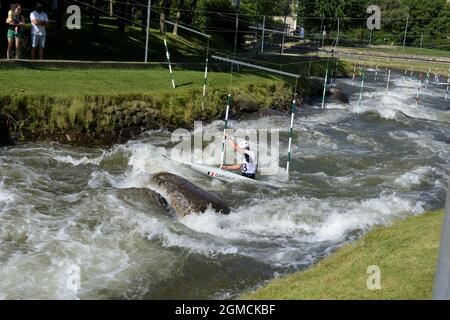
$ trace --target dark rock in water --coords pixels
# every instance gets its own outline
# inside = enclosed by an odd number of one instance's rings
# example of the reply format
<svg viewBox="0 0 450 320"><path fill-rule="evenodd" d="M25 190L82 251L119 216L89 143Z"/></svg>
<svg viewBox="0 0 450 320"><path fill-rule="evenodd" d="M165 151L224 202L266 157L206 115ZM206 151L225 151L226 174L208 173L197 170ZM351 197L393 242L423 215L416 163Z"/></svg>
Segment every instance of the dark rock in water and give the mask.
<svg viewBox="0 0 450 320"><path fill-rule="evenodd" d="M332 87L327 91L328 101L331 102L338 102L348 104L349 102L349 100L345 93L341 90L337 88Z"/></svg>
<svg viewBox="0 0 450 320"><path fill-rule="evenodd" d="M166 213L171 216L175 216L173 211L166 199L162 195L157 192L147 188L125 188L117 190L117 197L124 202L133 206L143 205L142 210L145 210L157 207L161 209Z"/></svg>
<svg viewBox="0 0 450 320"><path fill-rule="evenodd" d="M3 145L8 145L12 143L10 134L7 121L5 120L7 119L2 118L2 115L0 115L0 146Z"/></svg>
<svg viewBox="0 0 450 320"><path fill-rule="evenodd" d="M152 177L152 181L166 190L167 196L171 206L179 216L184 216L193 213L205 212L209 205L217 212L224 214L229 214L231 210L225 202L215 195L204 190L187 180L179 176L165 172L161 172L156 174Z"/></svg>
<svg viewBox="0 0 450 320"><path fill-rule="evenodd" d="M321 96L323 91L324 78L312 76L311 76L307 78L307 80L306 95L307 97L312 98L317 98Z"/></svg>
<svg viewBox="0 0 450 320"><path fill-rule="evenodd" d="M142 132L143 131L141 127L136 126L134 127L126 128L122 128L119 133L119 138L118 136L119 143L124 143L129 140L132 139L134 139L139 136Z"/></svg>
<svg viewBox="0 0 450 320"><path fill-rule="evenodd" d="M239 99L236 103L234 107L236 109L236 113L254 113L260 110L260 106L255 102L250 100L244 99Z"/></svg>
<svg viewBox="0 0 450 320"><path fill-rule="evenodd" d="M266 108L259 110L258 113L259 116L286 116L287 114L283 112L269 108Z"/></svg>

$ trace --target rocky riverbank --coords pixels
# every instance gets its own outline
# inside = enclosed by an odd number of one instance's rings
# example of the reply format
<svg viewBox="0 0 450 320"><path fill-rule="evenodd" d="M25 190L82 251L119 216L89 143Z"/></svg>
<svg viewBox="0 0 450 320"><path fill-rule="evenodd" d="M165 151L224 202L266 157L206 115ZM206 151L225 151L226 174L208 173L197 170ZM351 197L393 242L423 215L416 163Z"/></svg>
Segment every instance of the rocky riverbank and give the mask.
<svg viewBox="0 0 450 320"><path fill-rule="evenodd" d="M228 92L224 89L211 89L204 101L200 90L190 90L178 92L157 92L150 94L89 95L74 97L63 97L43 95L0 95L0 111L1 133L0 143L5 144L32 141L51 141L80 146L109 145L121 143L134 138L146 130L162 128L172 129L179 128L192 128L195 120L210 122L224 117ZM292 86L280 80L278 83L261 84L255 85L251 84L232 91L233 101L229 117L237 118L243 115L259 112L260 114L289 113L292 101ZM301 108L320 96L323 84L320 78L301 79L298 94L298 101Z"/></svg>

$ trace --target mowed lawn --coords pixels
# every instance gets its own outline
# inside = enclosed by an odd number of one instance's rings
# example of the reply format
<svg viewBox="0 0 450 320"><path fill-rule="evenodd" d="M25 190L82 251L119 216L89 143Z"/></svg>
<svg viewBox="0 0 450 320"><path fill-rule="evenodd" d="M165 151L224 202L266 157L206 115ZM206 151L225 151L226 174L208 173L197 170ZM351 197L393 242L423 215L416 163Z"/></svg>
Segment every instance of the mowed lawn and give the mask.
<svg viewBox="0 0 450 320"><path fill-rule="evenodd" d="M252 293L245 295L243 299L431 299L433 282L436 270L441 231L444 215L444 211L440 210L409 218L387 227L382 227L370 232L362 239L353 244L346 245L308 270L282 278L271 281L268 285ZM367 272L368 267L374 265L379 266L381 274L381 290L368 290L367 285L367 279L371 276Z"/></svg>
<svg viewBox="0 0 450 320"><path fill-rule="evenodd" d="M204 71L198 71L174 70L174 76L177 88L173 90L170 79L169 70L164 68L146 69L53 69L43 70L20 68L3 70L0 74L0 80L2 84L0 88L0 95L30 95L55 96L59 97L70 96L99 95L142 94L160 92L174 92L194 89L201 90L204 79ZM234 72L231 80L231 84L234 89L251 85L279 83L284 80L278 77L256 72ZM227 90L230 84L230 73L224 72L208 72L208 88L218 88Z"/></svg>

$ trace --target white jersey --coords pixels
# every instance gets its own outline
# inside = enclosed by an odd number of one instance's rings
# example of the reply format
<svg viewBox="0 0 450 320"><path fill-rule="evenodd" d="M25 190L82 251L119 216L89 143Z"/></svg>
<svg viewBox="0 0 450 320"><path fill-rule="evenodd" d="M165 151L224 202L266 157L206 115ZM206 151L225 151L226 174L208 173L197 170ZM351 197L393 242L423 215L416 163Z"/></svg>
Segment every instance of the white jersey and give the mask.
<svg viewBox="0 0 450 320"><path fill-rule="evenodd" d="M249 174L256 174L257 168L257 161L254 152L249 150L244 150L244 152L241 169L242 169L242 173Z"/></svg>
<svg viewBox="0 0 450 320"><path fill-rule="evenodd" d="M46 13L42 12L33 11L30 15L30 19L31 21L36 20L48 22L48 17ZM46 28L43 26L39 26L32 23L31 26L31 31L32 35L45 36L46 34Z"/></svg>

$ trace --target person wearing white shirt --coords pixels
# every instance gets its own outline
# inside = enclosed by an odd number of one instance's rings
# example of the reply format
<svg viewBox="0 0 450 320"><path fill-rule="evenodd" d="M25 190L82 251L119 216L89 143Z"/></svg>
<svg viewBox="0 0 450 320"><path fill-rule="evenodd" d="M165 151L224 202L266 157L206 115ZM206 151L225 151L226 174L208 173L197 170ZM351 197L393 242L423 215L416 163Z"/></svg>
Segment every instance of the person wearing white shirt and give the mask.
<svg viewBox="0 0 450 320"><path fill-rule="evenodd" d="M46 36L46 29L48 26L48 17L46 13L42 11L42 4L39 2L37 2L34 11L30 15L30 19L32 24L31 29L31 35L32 43L31 56L34 61L36 54L36 48L39 48L39 58L42 60L44 56L44 52Z"/></svg>
<svg viewBox="0 0 450 320"><path fill-rule="evenodd" d="M231 145L233 149L242 155L242 162L231 166L221 165L222 170L242 170L242 176L252 179L256 178L257 169L258 165L256 156L254 152L250 150L249 142L244 140L239 143L239 145L229 137L226 136L226 138Z"/></svg>

